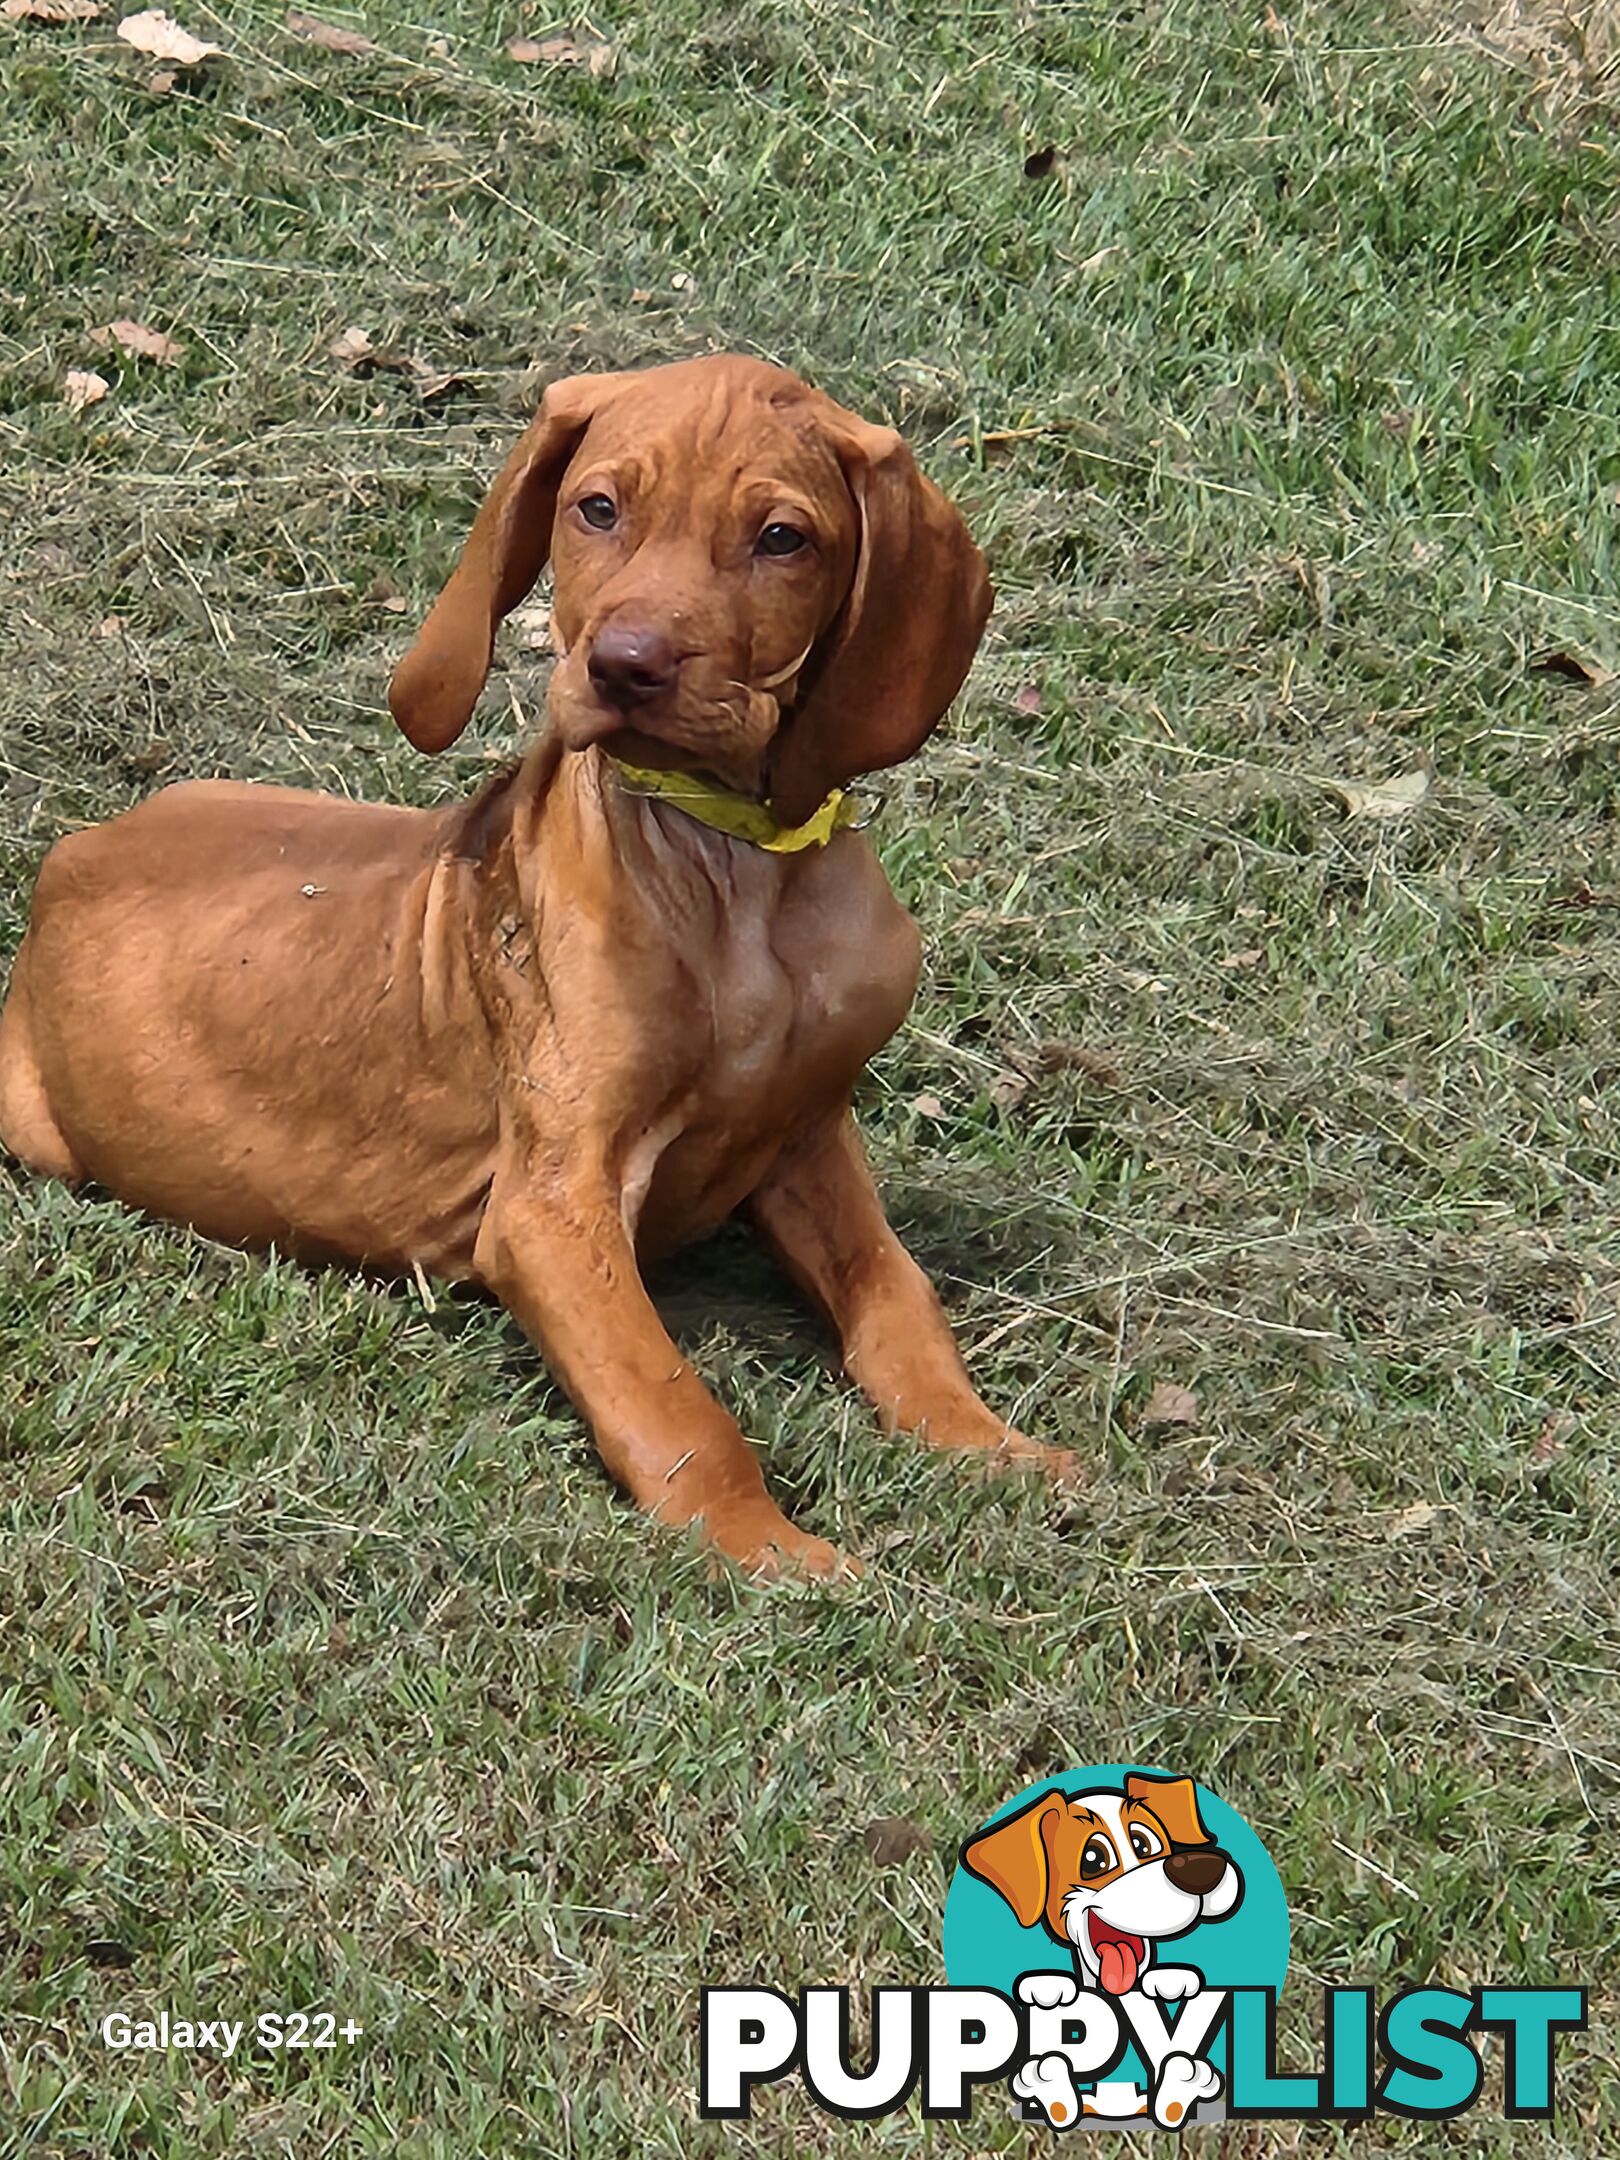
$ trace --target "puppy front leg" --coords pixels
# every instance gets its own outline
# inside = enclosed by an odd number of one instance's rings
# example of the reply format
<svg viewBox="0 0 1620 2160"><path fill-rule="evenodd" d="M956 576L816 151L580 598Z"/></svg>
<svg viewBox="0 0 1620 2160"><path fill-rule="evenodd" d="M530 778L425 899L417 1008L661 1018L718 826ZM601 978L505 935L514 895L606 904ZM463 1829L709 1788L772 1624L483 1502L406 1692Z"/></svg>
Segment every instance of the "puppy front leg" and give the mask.
<svg viewBox="0 0 1620 2160"><path fill-rule="evenodd" d="M1079 1471L1074 1454L1045 1447L1012 1428L979 1400L933 1288L886 1220L852 1115L846 1109L813 1127L781 1153L747 1204L753 1221L782 1265L830 1319L841 1341L845 1367L876 1408L886 1430L918 1433L930 1447L984 1453L1002 1461L1032 1464L1066 1480Z"/></svg>
<svg viewBox="0 0 1620 2160"><path fill-rule="evenodd" d="M798 1531L768 1496L757 1458L739 1427L705 1387L669 1337L646 1291L613 1194L605 1187L573 1191L550 1179L540 1186L504 1172L496 1180L479 1233L475 1260L480 1276L525 1329L589 1426L606 1467L648 1514L669 1525L699 1523L708 1542L748 1569L769 1573L783 1565L822 1577L850 1567L833 1545Z"/></svg>

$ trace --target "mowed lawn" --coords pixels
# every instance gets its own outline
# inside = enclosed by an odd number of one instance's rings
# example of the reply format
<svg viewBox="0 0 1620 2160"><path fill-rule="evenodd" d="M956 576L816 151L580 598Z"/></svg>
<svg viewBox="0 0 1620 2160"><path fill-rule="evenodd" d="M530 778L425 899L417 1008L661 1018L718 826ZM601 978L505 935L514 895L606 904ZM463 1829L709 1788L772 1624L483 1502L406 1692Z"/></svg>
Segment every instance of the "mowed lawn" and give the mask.
<svg viewBox="0 0 1620 2160"><path fill-rule="evenodd" d="M550 376L734 346L779 360L908 435L988 548L1000 604L966 698L923 757L873 789L882 858L927 935L924 992L864 1086L862 1114L896 1220L943 1288L985 1395L1090 1463L1083 1494L977 1477L878 1435L791 1297L739 1235L667 1269L658 1290L683 1344L760 1445L784 1504L869 1563L856 1586L755 1588L633 1514L514 1325L493 1304L244 1257L0 1169L0 2152L424 2156L1022 2153L1032 2138L992 2088L967 2126L843 2126L784 2089L743 2126L695 2119L700 1983L932 1983L956 1843L1016 1789L1077 1762L1132 1758L1195 1774L1246 1813L1276 1857L1293 1907L1292 2063L1310 2061L1319 1985L1577 1981L1594 1991L1592 2033L1563 2043L1559 2123L1504 2126L1495 2054L1481 2112L1447 2129L1211 2131L1199 2149L1596 2154L1620 2137L1617 1972L1620 810L1620 98L1598 8L1583 44L1558 11L1427 6L628 0L583 23L442 0L329 17L374 39L369 56L322 51L265 5L179 11L228 57L172 84L98 23L0 22L6 153L0 176L0 978L48 843L185 775L229 773L427 803L470 790L536 718L547 663L510 632L477 725L447 758L417 759L386 720L384 683L516 429ZM212 2015L326 2007L366 2027L353 2048L280 2060L116 2059L95 2036L108 2008ZM612 72L508 58L506 38L610 44ZM122 318L184 347L170 365L93 342ZM398 365L358 371L329 350L353 326ZM109 395L70 410L67 371L98 371Z"/></svg>

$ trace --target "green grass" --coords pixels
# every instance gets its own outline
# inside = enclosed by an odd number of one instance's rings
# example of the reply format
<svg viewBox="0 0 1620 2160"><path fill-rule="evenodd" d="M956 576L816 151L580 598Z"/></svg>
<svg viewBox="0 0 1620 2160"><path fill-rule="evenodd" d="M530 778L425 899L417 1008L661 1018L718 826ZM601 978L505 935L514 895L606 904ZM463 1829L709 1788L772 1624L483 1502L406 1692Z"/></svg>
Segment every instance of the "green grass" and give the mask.
<svg viewBox="0 0 1620 2160"><path fill-rule="evenodd" d="M10 957L49 841L180 776L228 771L424 802L468 790L541 698L540 663L512 640L478 727L442 762L416 760L385 721L384 680L514 429L548 375L735 345L802 369L846 403L904 426L990 550L1001 601L950 731L880 789L879 846L929 948L914 1020L871 1071L863 1114L897 1222L944 1288L986 1396L1090 1458L1092 1490L1070 1505L880 1440L789 1297L739 1238L688 1257L659 1284L682 1340L761 1445L784 1503L871 1562L861 1585L820 1593L721 1581L617 1498L539 1362L498 1308L246 1259L0 1168L0 2147L78 2154L539 2155L1024 2151L1029 2138L987 2093L968 2127L844 2129L785 2091L727 2130L694 2121L699 1983L936 1980L941 1894L958 1839L1021 1784L1074 1762L1132 1757L1190 1769L1248 1814L1278 1860L1294 1912L1295 1984L1580 1980L1595 1991L1592 2035L1565 2044L1560 2124L1315 2133L1310 2148L1593 2154L1620 2136L1615 2048L1620 1629L1614 1568L1620 1361L1620 699L1528 664L1549 647L1620 665L1620 219L1614 103L1559 101L1422 10L1301 0L1249 7L663 0L598 19L621 59L607 81L511 64L502 41L558 22L443 0L406 26L369 12L382 57L348 61L290 39L269 7L179 11L233 58L166 96L110 30L0 25L6 140L0 244L0 956ZM113 2060L92 2035L108 2007L330 2006L368 2028L352 2055L242 2068ZM408 375L343 373L326 347L350 323L461 381L426 403ZM1351 820L1334 788L1426 766L1435 784L1409 816ZM128 315L182 341L179 367L109 360L86 333ZM905 1863L879 1865L861 1831L901 1814L926 1835ZM1197 1391L1193 1426L1143 1423L1157 1381ZM113 394L81 416L60 402L65 370L97 365ZM1234 2156L1307 2143L1283 2126L1202 2139Z"/></svg>

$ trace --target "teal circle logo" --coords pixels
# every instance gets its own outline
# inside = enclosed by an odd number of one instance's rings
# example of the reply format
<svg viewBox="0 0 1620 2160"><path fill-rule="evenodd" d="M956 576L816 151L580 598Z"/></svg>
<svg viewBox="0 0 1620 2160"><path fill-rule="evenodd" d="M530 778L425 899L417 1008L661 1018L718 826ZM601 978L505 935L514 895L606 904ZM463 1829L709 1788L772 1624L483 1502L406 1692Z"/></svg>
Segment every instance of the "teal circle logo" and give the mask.
<svg viewBox="0 0 1620 2160"><path fill-rule="evenodd" d="M1046 2020L1052 2045L1013 2082L1027 2117L1066 2128L1083 2116L1122 2123L1148 2115L1165 2128L1216 2119L1227 2066L1227 2033L1216 2027L1196 2052L1189 2045L1200 2016L1197 2005L1233 1988L1281 1992L1287 1965L1290 1926L1281 1880L1260 1839L1234 1809L1185 1774L1137 1765L1109 1764L1075 1768L1026 1788L964 1841L947 1896L942 1931L948 1984L994 1990ZM1162 2058L1151 2066L1129 2042L1132 2007L1163 2022L1166 2051L1182 2033L1190 2048L1169 2054L1183 2083L1169 2090ZM1119 2050L1088 2087L1072 2073L1099 2018L1120 2035Z"/></svg>

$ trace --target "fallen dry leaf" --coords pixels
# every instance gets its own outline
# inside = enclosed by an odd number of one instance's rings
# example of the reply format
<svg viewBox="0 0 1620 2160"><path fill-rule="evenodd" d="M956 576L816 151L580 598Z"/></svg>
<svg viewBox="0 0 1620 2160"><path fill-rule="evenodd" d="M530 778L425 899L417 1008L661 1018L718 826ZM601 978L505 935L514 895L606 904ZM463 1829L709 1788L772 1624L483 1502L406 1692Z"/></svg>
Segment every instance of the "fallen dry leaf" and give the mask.
<svg viewBox="0 0 1620 2160"><path fill-rule="evenodd" d="M367 331L359 326L351 326L330 341L328 348L329 355L353 373L365 375L377 370L408 375L414 380L424 401L431 400L462 384L466 378L455 372L438 369L417 357L391 348L377 348Z"/></svg>
<svg viewBox="0 0 1620 2160"><path fill-rule="evenodd" d="M358 326L351 326L333 338L328 347L329 355L343 365L352 368L376 364L379 357L368 332Z"/></svg>
<svg viewBox="0 0 1620 2160"><path fill-rule="evenodd" d="M434 369L422 361L412 358L407 364L407 371L412 377L423 401L431 401L465 384L466 378L457 372Z"/></svg>
<svg viewBox="0 0 1620 2160"><path fill-rule="evenodd" d="M376 54L379 49L376 43L362 33L332 25L301 11L293 10L287 14L286 29L294 36L331 52L353 57L366 57Z"/></svg>
<svg viewBox="0 0 1620 2160"><path fill-rule="evenodd" d="M1567 1410L1557 1410L1547 1415L1536 1440L1529 1452L1531 1462L1540 1465L1550 1463L1565 1452L1569 1440L1576 1430L1578 1421L1573 1413Z"/></svg>
<svg viewBox="0 0 1620 2160"><path fill-rule="evenodd" d="M1016 1072L1003 1070L991 1079L988 1092L992 1104L1003 1110L1013 1108L1028 1094L1031 1083L1028 1077Z"/></svg>
<svg viewBox="0 0 1620 2160"><path fill-rule="evenodd" d="M96 626L95 636L102 639L120 639L124 634L123 620L111 614L102 618Z"/></svg>
<svg viewBox="0 0 1620 2160"><path fill-rule="evenodd" d="M111 388L106 379L92 371L70 370L65 375L63 384L64 400L73 411L80 411L104 399Z"/></svg>
<svg viewBox="0 0 1620 2160"><path fill-rule="evenodd" d="M139 51L182 68L197 67L209 59L222 56L222 49L191 35L159 9L149 9L123 18L117 26L117 35Z"/></svg>
<svg viewBox="0 0 1620 2160"><path fill-rule="evenodd" d="M1544 652L1532 658L1528 664L1532 671L1552 673L1592 688L1602 688L1615 680L1614 671L1591 657L1569 650L1559 649Z"/></svg>
<svg viewBox="0 0 1620 2160"><path fill-rule="evenodd" d="M1605 908L1620 906L1620 894L1594 889L1584 877L1575 876L1568 892L1553 904L1566 909Z"/></svg>
<svg viewBox="0 0 1620 2160"><path fill-rule="evenodd" d="M1251 968L1257 966L1264 957L1263 948L1248 948L1233 952L1223 957L1219 964L1224 969L1230 970Z"/></svg>
<svg viewBox="0 0 1620 2160"><path fill-rule="evenodd" d="M1110 1057L1074 1040L1054 1038L1040 1042L1034 1053L1036 1064L1048 1071L1074 1070L1100 1085L1111 1088L1124 1088L1122 1069Z"/></svg>
<svg viewBox="0 0 1620 2160"><path fill-rule="evenodd" d="M98 0L0 0L0 14L12 19L50 25L93 21L101 16L102 8Z"/></svg>
<svg viewBox="0 0 1620 2160"><path fill-rule="evenodd" d="M368 586L364 596L367 601L393 613L404 613L407 608L407 602L394 581L385 574L379 574Z"/></svg>
<svg viewBox="0 0 1620 2160"><path fill-rule="evenodd" d="M1145 1424L1197 1424L1200 1414L1199 1398L1193 1390L1172 1382L1162 1381L1155 1384L1143 1409L1141 1421Z"/></svg>
<svg viewBox="0 0 1620 2160"><path fill-rule="evenodd" d="M1334 782L1330 784L1344 802L1349 818L1390 819L1408 814L1422 802L1432 787L1431 775L1421 768L1380 783Z"/></svg>
<svg viewBox="0 0 1620 2160"><path fill-rule="evenodd" d="M1384 1520L1385 1535L1392 1540L1406 1537L1428 1526L1439 1513L1438 1507L1430 1503L1416 1503L1393 1513Z"/></svg>
<svg viewBox="0 0 1620 2160"><path fill-rule="evenodd" d="M919 1851L928 1847L931 1841L927 1832L915 1822L903 1817L880 1817L869 1823L862 1834L865 1850L879 1866L895 1866L903 1863Z"/></svg>
<svg viewBox="0 0 1620 2160"><path fill-rule="evenodd" d="M1031 716L1040 714L1042 710L1042 694L1039 686L1034 683L1027 683L1018 690L1013 701L1015 708L1019 713Z"/></svg>
<svg viewBox="0 0 1620 2160"><path fill-rule="evenodd" d="M540 40L515 35L507 41L505 48L508 57L519 63L583 69L598 80L612 74L618 57L613 47L599 40L580 41L568 36L556 36Z"/></svg>
<svg viewBox="0 0 1620 2160"><path fill-rule="evenodd" d="M185 347L168 336L130 319L120 319L89 332L90 342L104 348L116 345L131 357L151 359L163 365L175 365L183 356Z"/></svg>
<svg viewBox="0 0 1620 2160"><path fill-rule="evenodd" d="M910 1107L917 1116L932 1120L941 1119L944 1115L944 1104L937 1094L924 1092L912 1099Z"/></svg>

